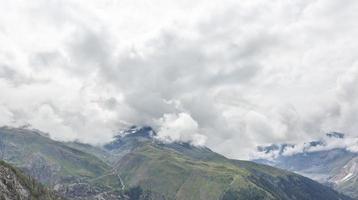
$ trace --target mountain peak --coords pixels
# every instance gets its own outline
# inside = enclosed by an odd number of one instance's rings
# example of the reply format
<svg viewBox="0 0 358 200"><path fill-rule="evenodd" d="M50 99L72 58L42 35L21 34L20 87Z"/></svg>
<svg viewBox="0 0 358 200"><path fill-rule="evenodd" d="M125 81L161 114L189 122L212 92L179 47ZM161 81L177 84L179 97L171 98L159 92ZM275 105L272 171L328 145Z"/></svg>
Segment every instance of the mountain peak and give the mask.
<svg viewBox="0 0 358 200"><path fill-rule="evenodd" d="M329 132L331 133L327 133L326 136L330 138L335 138L342 139L346 136L342 133L336 132Z"/></svg>
<svg viewBox="0 0 358 200"><path fill-rule="evenodd" d="M286 150L291 149L298 147L296 153L303 153L308 152L315 151L319 150L319 148L328 146L330 141L329 139L335 140L336 139L340 140L345 138L345 134L338 132L330 132L325 134L325 137L321 137L320 139L307 142L305 142L302 144L288 144L286 143L272 144L264 146L257 146L257 150L260 154L258 155L270 155L272 154L276 156L282 156Z"/></svg>
<svg viewBox="0 0 358 200"><path fill-rule="evenodd" d="M294 148L295 146L294 144L289 144L285 143L281 144L273 144L266 146L258 146L257 149L258 152L261 152L265 154L268 154L276 152L277 152L279 156L280 155L288 148Z"/></svg>
<svg viewBox="0 0 358 200"><path fill-rule="evenodd" d="M19 127L6 126L2 126L1 125L0 130L5 131L9 133L26 134L28 135L31 134L37 135L45 137L50 138L50 137L49 133L43 132L37 129L33 128L30 128L32 127L28 125L24 125Z"/></svg>
<svg viewBox="0 0 358 200"><path fill-rule="evenodd" d="M140 137L153 138L151 137L156 136L156 132L151 128L153 127L147 126L131 126L130 129L126 130L125 131L125 136L134 137Z"/></svg>
<svg viewBox="0 0 358 200"><path fill-rule="evenodd" d="M152 127L148 126L138 126L134 125L126 129L122 130L116 135L113 137L115 138L132 137L138 137L153 138L155 135L156 137L156 132L154 131Z"/></svg>
<svg viewBox="0 0 358 200"><path fill-rule="evenodd" d="M104 145L104 148L108 150L112 150L121 148L121 146L130 140L132 141L134 140L145 141L152 140L156 136L156 132L149 126L132 126L127 129L121 131L116 135L114 136L112 141Z"/></svg>

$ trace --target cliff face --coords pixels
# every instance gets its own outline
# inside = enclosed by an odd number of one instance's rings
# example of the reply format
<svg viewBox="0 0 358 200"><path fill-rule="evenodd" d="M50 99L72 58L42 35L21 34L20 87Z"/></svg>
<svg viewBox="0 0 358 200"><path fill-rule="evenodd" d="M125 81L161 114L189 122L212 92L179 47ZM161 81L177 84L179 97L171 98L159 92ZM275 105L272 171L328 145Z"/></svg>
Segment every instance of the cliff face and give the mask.
<svg viewBox="0 0 358 200"><path fill-rule="evenodd" d="M49 191L41 185L32 179L24 175L19 171L11 166L0 160L0 199L3 200L59 200L63 199Z"/></svg>

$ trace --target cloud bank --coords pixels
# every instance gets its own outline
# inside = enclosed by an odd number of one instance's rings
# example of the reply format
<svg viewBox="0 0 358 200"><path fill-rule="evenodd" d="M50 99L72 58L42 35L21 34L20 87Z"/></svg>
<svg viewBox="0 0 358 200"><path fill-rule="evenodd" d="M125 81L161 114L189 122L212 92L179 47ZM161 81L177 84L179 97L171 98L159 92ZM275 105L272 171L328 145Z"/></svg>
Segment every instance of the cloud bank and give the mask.
<svg viewBox="0 0 358 200"><path fill-rule="evenodd" d="M159 124L159 131L157 134L157 138L164 141L169 142L186 142L191 143L196 146L202 146L206 143L206 138L204 135L197 133L199 132L198 127L198 123L192 119L192 117L186 113L180 113L177 115L169 114L165 114L163 118L160 119Z"/></svg>
<svg viewBox="0 0 358 200"><path fill-rule="evenodd" d="M259 159L265 159L271 161L281 157L290 156L298 154L303 154L313 152L327 151L337 149L345 150L354 153L358 153L358 137L345 137L343 133L332 132L325 135L325 136L309 142L305 141L293 144L281 143L283 144L273 144L266 146L258 146L257 151L251 153L250 156L252 160Z"/></svg>
<svg viewBox="0 0 358 200"><path fill-rule="evenodd" d="M48 132L54 139L65 140L78 139L89 143L107 142L114 132L131 125L152 125L162 137L171 140L182 140L208 146L232 158L246 158L257 145L277 142L307 140L329 131L340 131L352 136L358 136L358 86L358 50L357 1L321 0L266 1L260 0L229 1L166 1L162 0L146 1L114 1L110 0L66 1L52 0L18 1L2 0L0 10L0 125L17 125L30 124L35 128Z"/></svg>

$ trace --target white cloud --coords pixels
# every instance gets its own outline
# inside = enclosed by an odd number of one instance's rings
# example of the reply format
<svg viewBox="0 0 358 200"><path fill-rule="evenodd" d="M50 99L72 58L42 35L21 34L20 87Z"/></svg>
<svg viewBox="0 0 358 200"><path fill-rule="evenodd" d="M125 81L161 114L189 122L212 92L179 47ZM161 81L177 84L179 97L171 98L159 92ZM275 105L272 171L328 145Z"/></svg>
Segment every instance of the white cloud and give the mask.
<svg viewBox="0 0 358 200"><path fill-rule="evenodd" d="M288 143L278 144L273 144L266 146L261 146L255 151L249 154L251 159L262 159L273 160L281 156L291 156L297 154L312 152L324 151L336 149L343 149L354 153L358 152L357 145L358 147L358 137L331 137L327 135L324 136L312 141L301 141L297 143L287 144Z"/></svg>
<svg viewBox="0 0 358 200"><path fill-rule="evenodd" d="M303 0L269 2L262 0L226 1L166 1L162 0L144 1L133 0L129 1L93 0L87 1L3 0L0 9L0 109L3 114L0 120L3 124L33 123L34 128L46 130L55 138L62 139L78 138L90 142L106 142L114 131L131 124L156 126L159 120L170 122L183 118L177 113L187 113L197 125L191 137L187 130L185 141L199 136L206 136L208 146L230 157L247 158L248 154L256 145L276 142L305 140L334 129L357 137L358 132L357 119L357 64L358 28L356 24L358 3L353 0L342 2L338 0L321 0L315 1ZM44 106L52 109L44 113Z"/></svg>
<svg viewBox="0 0 358 200"><path fill-rule="evenodd" d="M181 113L177 114L164 114L163 118L159 120L158 124L160 128L157 134L157 138L166 142L188 142L198 146L202 146L205 144L206 138L204 135L199 134L199 129L198 124L189 114L185 113Z"/></svg>

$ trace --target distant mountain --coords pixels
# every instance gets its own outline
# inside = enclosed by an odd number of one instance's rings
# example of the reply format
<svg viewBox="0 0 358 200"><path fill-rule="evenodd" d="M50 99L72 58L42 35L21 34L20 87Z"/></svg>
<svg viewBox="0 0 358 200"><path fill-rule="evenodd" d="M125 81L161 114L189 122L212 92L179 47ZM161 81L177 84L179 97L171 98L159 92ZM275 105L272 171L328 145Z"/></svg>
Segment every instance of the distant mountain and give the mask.
<svg viewBox="0 0 358 200"><path fill-rule="evenodd" d="M352 152L348 150L343 145L339 145L347 140L342 133L333 132L331 133L327 133L325 137L316 141L306 142L301 149L301 151L295 152L290 152L299 145L295 144L275 144L264 147L258 147L258 151L263 158L253 160L258 163L265 164L295 172L327 185L341 192L354 198L358 199L358 153ZM332 147L329 147L331 143Z"/></svg>
<svg viewBox="0 0 358 200"><path fill-rule="evenodd" d="M17 169L6 163L0 160L0 199L5 200L62 200L63 198L48 190L46 188L27 176L22 173Z"/></svg>
<svg viewBox="0 0 358 200"><path fill-rule="evenodd" d="M156 132L149 127L133 127L120 133L109 143L101 147L97 147L77 142L64 143L51 140L48 136L33 130L4 127L0 129L0 135L2 158L20 167L28 174L33 176L38 180L48 185L65 196L69 199L103 199L108 200L121 199L130 200L135 199L144 200L148 199L165 200L176 199L181 200L215 200L233 200L269 199L288 200L296 199L303 200L350 200L350 198L340 194L329 188L302 176L283 170L247 161L231 160L204 147L199 147L186 143L164 143L156 139Z"/></svg>

